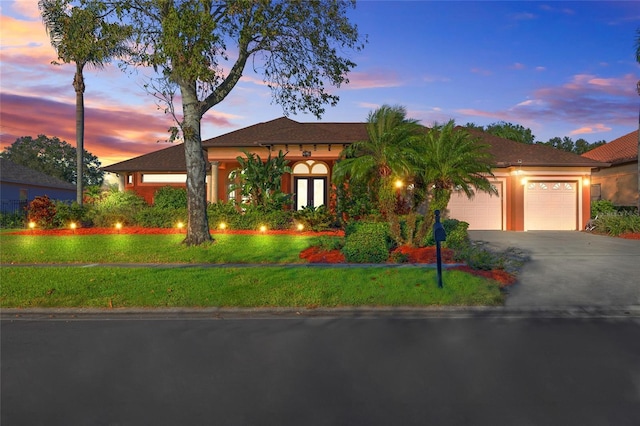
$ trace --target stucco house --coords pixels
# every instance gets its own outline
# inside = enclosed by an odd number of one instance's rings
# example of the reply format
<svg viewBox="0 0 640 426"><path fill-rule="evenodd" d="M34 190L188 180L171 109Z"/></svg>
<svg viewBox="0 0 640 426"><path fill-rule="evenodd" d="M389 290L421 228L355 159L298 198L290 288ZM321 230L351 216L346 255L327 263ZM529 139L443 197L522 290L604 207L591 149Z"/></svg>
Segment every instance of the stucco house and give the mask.
<svg viewBox="0 0 640 426"><path fill-rule="evenodd" d="M76 185L70 183L21 165L16 164L4 158L0 158L0 192L1 204L0 211L3 213L11 213L18 212L36 197L47 195L49 198L57 200L70 201L76 200Z"/></svg>
<svg viewBox="0 0 640 426"><path fill-rule="evenodd" d="M610 163L611 167L594 169L591 175L591 194L592 200L608 200L619 206L637 206L638 200L638 129L581 155L584 157L605 163Z"/></svg>
<svg viewBox="0 0 640 426"><path fill-rule="evenodd" d="M480 131L470 131L489 147L495 161L493 182L500 196L491 196L479 192L471 201L462 194L454 194L448 208L450 216L470 223L470 229L521 230L582 230L590 217L590 177L592 169L607 166L597 161L541 145L528 145L493 136ZM292 171L283 178L282 191L293 194L297 210L308 205L318 206L327 203L332 171L342 149L353 142L367 138L366 123L301 123L285 117L253 125L202 142L208 162L207 195L209 202L229 200L230 173L239 166L236 157L244 156L243 151L254 152L264 159L271 153L286 152ZM119 174L121 188L135 191L152 203L155 190L167 185L185 186L186 177L184 154L181 144L105 167L104 171Z"/></svg>

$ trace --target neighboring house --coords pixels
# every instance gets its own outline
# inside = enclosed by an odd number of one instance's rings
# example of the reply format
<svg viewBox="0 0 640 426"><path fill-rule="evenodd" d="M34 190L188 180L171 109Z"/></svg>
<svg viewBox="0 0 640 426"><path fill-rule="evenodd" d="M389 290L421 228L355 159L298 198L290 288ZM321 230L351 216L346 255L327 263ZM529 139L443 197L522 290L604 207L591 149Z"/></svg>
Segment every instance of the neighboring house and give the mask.
<svg viewBox="0 0 640 426"><path fill-rule="evenodd" d="M489 145L495 160L493 183L500 195L492 196L479 192L471 201L462 194L454 194L449 205L449 216L469 222L470 229L523 230L582 230L590 217L590 186L588 182L592 169L607 166L599 162L542 145L528 145L504 139L478 131L470 131L474 135L480 137L482 143ZM229 200L230 174L239 164L236 158L244 155L243 151L250 151L265 159L272 152L275 156L280 149L286 154L293 172L283 178L282 191L293 194L296 209L309 205L318 206L327 203L333 167L343 148L353 142L367 139L366 123L300 123L287 118L264 122L204 141L203 146L208 161L207 196L210 202ZM178 145L106 167L105 171L120 174L121 188L135 190L151 203L154 191L168 184L184 186L186 171L182 146Z"/></svg>
<svg viewBox="0 0 640 426"><path fill-rule="evenodd" d="M70 183L21 165L16 164L4 158L0 158L0 192L1 206L0 211L3 213L11 213L18 212L36 197L46 195L50 198L55 200L72 201L76 200L76 185Z"/></svg>
<svg viewBox="0 0 640 426"><path fill-rule="evenodd" d="M619 206L637 206L638 200L638 129L632 132L587 152L581 155L585 158L591 159L605 163L611 163L610 167L602 169L593 169L591 176L591 194L592 200L608 200Z"/></svg>

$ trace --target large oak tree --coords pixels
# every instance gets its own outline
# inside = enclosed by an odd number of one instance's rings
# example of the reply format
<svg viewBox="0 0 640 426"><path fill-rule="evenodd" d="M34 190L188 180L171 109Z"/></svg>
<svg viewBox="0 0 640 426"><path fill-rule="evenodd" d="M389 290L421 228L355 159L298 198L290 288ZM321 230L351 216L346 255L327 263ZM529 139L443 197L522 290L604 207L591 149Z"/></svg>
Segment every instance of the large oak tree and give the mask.
<svg viewBox="0 0 640 426"><path fill-rule="evenodd" d="M201 121L204 114L226 98L239 81L248 64L263 77L276 102L282 105L285 114L308 111L320 118L326 104L335 105L339 98L325 87L348 83L347 74L355 65L345 54L363 48L363 41L356 27L348 20L347 11L356 3L343 1L193 0L123 0L115 2L125 11L124 20L137 23L136 48L132 60L133 65L155 68L163 80L151 86L158 89L155 94L168 102L168 111L174 114L178 125L174 133L184 139L187 172L188 218L187 234L184 242L188 245L196 245L212 240L208 227L206 208L206 163L201 140ZM179 93L183 114L177 114L173 102Z"/></svg>

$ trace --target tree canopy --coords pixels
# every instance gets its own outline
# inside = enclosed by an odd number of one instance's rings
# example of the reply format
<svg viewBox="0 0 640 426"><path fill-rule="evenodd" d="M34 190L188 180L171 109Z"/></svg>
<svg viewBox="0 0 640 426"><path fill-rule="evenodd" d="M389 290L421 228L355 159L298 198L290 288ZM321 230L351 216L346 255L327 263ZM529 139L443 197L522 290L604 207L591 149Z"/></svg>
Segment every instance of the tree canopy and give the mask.
<svg viewBox="0 0 640 426"><path fill-rule="evenodd" d="M602 140L591 143L582 138L573 141L570 137L554 137L545 142L540 141L536 141L531 129L525 127L521 125L500 121L486 126L482 126L471 123L467 123L464 127L470 129L478 129L500 137L518 142L530 144L541 144L553 147L568 152L574 153L580 155L606 143L606 141Z"/></svg>
<svg viewBox="0 0 640 426"><path fill-rule="evenodd" d="M41 134L35 140L30 136L24 136L17 139L12 145L5 147L0 156L14 163L19 164L71 183L76 183L77 175L76 161L77 157L77 151L75 147L56 137L50 138ZM104 178L104 172L100 169L101 164L97 157L84 150L84 165L83 182L84 186L102 185Z"/></svg>
<svg viewBox="0 0 640 426"><path fill-rule="evenodd" d="M201 120L204 114L227 97L243 75L246 65L250 64L271 90L273 99L282 106L285 114L308 111L320 118L326 104L335 105L339 99L338 95L327 90L327 86L339 87L348 82L347 73L356 66L345 54L364 47L356 26L348 20L347 11L356 3L344 1L281 1L259 0L255 1L149 0L118 0L113 2L123 14L123 20L136 23L135 44L130 60L131 65L151 67L158 71L158 79L149 85L156 97L166 101L166 111L174 115L177 125L173 130L173 136L183 136L187 169L188 217L186 244L200 244L211 240L206 213L206 161L203 154L201 136ZM182 103L182 115L176 108L174 101L178 92Z"/></svg>
<svg viewBox="0 0 640 426"><path fill-rule="evenodd" d="M535 140L535 137L530 129L518 124L509 123L509 122L500 121L495 123L490 124L485 127L485 132L504 138L527 144L533 144Z"/></svg>

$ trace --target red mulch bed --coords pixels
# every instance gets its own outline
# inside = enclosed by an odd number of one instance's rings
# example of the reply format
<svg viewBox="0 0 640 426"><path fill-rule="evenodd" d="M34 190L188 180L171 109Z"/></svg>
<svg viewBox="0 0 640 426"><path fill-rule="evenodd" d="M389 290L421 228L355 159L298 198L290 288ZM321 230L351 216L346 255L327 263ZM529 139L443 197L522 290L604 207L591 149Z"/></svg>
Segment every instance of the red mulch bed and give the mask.
<svg viewBox="0 0 640 426"><path fill-rule="evenodd" d="M312 246L302 251L299 255L301 259L305 259L310 263L345 263L345 258L340 250L329 250L331 251L322 250L316 246Z"/></svg>
<svg viewBox="0 0 640 426"><path fill-rule="evenodd" d="M408 256L408 263L420 263L433 264L437 262L436 251L436 247L432 246L418 248L406 246L400 246L393 251L392 254L399 253ZM454 253L452 250L442 247L441 252L442 263L456 263L454 257Z"/></svg>
<svg viewBox="0 0 640 426"><path fill-rule="evenodd" d="M640 240L640 233L626 233L619 236L621 237L619 238L628 239Z"/></svg>
<svg viewBox="0 0 640 426"><path fill-rule="evenodd" d="M474 269L466 265L459 265L448 269L458 270L479 276L495 280L499 283L501 288L509 286L516 282L516 278L514 275L510 274L503 270L480 270Z"/></svg>

